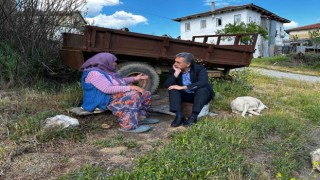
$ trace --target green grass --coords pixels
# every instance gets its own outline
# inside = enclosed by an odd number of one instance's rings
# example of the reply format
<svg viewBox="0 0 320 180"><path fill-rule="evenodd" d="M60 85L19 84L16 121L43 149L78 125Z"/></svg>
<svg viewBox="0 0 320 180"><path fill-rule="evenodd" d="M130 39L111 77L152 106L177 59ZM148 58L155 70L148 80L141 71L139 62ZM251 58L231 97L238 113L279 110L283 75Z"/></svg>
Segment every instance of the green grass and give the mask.
<svg viewBox="0 0 320 180"><path fill-rule="evenodd" d="M306 53L303 59L298 59L293 55L282 55L270 57L260 58L256 58L252 59L250 66L251 67L257 67L269 69L295 73L309 75L319 76L320 74L320 64L318 60L320 58L320 54L308 53Z"/></svg>
<svg viewBox="0 0 320 180"><path fill-rule="evenodd" d="M170 140L164 147L154 149L150 152L136 159L135 166L128 172L122 169L116 169L111 172L100 166L87 165L80 169L64 176L59 179L271 179L303 179L298 175L307 173L302 173L303 169L310 167L309 160L309 152L315 148L315 142L310 137L313 131L320 123L319 117L320 107L320 84L272 78L260 75L250 71L233 72L234 81L210 80L217 94L211 105L212 110L218 113L223 112L227 115L222 115L215 118L207 117L200 119L198 123L186 131L167 133ZM67 108L75 105L81 95L79 84L74 84L62 86L53 91L41 83L34 89L23 89L8 99L2 98L0 102L4 108L6 123L0 125L5 131L9 133L10 140L13 144L25 139L35 138L39 141L46 142L62 138L71 142L84 143L90 131L98 131L99 127L95 123L64 131L43 131L40 126L44 119L57 113L63 113ZM260 99L270 108L263 111L261 116L244 118L230 114L229 104L232 99L244 95L250 95ZM103 139L87 142L99 148L123 145L133 149L139 146L135 140L118 135ZM11 146L7 148L0 148L0 159L6 156ZM162 143L157 141L155 147Z"/></svg>
<svg viewBox="0 0 320 180"><path fill-rule="evenodd" d="M187 131L173 136L171 142L162 150L152 153L145 157L139 159L131 172L126 172L118 168L109 179L220 179L271 179L285 179L298 178L299 172L304 166L308 166L309 160L309 153L311 150L313 142L310 138L310 134L313 127L318 125L317 117L319 108L318 102L320 101L319 84L306 83L297 81L283 80L280 81L276 79L258 75L253 75L249 72L244 72L247 73L246 78L238 81L230 82L221 82L217 81L213 82L216 91L221 92L221 97L218 102L216 99L214 106L222 110L227 110L229 99L238 95L251 95L260 98L270 109L263 112L263 116L247 118L245 119L233 116L229 117L222 117L214 120L208 117L198 123Z"/></svg>
<svg viewBox="0 0 320 180"><path fill-rule="evenodd" d="M263 170L270 169L273 177L280 173L284 179L290 179L301 167L304 161L303 156L306 152L304 145L308 142L305 133L306 123L297 121L284 112L279 114L262 116L245 120L241 118L223 119L217 119L213 121L207 118L197 125L193 127L186 132L180 134L171 141L164 149L159 152L155 152L138 160L132 172L127 172L120 169L114 172L114 176L107 178L112 179L235 179L261 179L268 178L264 175ZM254 160L258 157L262 157L263 162ZM263 157L267 154L271 157Z"/></svg>
<svg viewBox="0 0 320 180"><path fill-rule="evenodd" d="M39 81L30 88L14 89L16 93L10 94L5 98L0 98L0 104L3 109L3 112L0 119L0 130L6 130L8 138L12 140L25 140L31 138L36 138L37 140L46 142L58 138L66 138L73 139L76 141L81 141L85 136L81 131L81 129L63 130L49 130L43 129L45 119L60 114L65 114L66 110L77 105L80 101L82 94L81 88L78 83L63 85L51 86L47 83L43 81Z"/></svg>
<svg viewBox="0 0 320 180"><path fill-rule="evenodd" d="M256 75L253 71L249 70L245 70L247 71L243 71L233 72L231 74L232 79L233 77L233 81L229 81L218 79L210 79L210 81L214 88L215 93L214 104L214 108L217 110L221 110L228 109L229 107L229 102L236 97L241 96L247 95L252 89L253 85L248 82L253 79L254 79Z"/></svg>

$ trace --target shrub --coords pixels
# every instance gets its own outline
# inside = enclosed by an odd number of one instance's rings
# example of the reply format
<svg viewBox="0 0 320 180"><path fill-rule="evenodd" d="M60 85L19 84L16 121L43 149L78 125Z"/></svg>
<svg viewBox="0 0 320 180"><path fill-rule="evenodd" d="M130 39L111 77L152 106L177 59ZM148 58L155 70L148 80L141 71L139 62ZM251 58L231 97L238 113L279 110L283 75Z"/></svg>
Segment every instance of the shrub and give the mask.
<svg viewBox="0 0 320 180"><path fill-rule="evenodd" d="M14 84L16 73L16 68L18 63L18 59L20 59L21 58L19 54L17 49L9 42L4 41L0 41L0 87L5 88L3 89L8 88Z"/></svg>

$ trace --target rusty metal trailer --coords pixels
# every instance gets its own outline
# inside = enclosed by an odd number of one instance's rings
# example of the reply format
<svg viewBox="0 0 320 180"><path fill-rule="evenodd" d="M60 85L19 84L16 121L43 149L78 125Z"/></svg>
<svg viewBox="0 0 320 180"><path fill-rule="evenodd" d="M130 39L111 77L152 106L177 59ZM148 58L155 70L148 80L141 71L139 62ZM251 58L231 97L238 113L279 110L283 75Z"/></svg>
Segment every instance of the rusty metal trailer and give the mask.
<svg viewBox="0 0 320 180"><path fill-rule="evenodd" d="M119 72L122 76L130 76L139 73L144 73L149 75L150 79L139 82L138 85L153 92L156 90L159 84L159 75L163 72L167 72L168 68L174 63L175 55L180 52L189 52L193 54L197 63L203 64L208 69L209 77L220 76L222 71L225 75L230 69L249 66L253 57L254 50L258 34L234 34L194 36L192 40L185 40L175 39L165 36L157 36L112 29L93 26L85 26L82 36L79 34L63 33L63 45L61 51L62 62L69 67L78 69L87 59L100 52L108 52L114 54L118 58ZM230 42L226 43L226 39L232 40ZM250 40L244 41L245 38Z"/></svg>

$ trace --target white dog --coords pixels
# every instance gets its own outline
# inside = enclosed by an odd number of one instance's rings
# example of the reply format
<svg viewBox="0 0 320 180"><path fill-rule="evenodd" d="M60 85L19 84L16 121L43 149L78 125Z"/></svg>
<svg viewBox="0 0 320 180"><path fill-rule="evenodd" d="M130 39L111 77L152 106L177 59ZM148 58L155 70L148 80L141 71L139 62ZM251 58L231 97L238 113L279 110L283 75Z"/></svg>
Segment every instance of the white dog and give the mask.
<svg viewBox="0 0 320 180"><path fill-rule="evenodd" d="M242 112L241 114L244 118L245 116L246 112L247 113L250 115L260 115L260 113L263 109L268 108L267 106L262 103L259 99L252 97L248 96L244 96L242 97L238 97L232 101L230 105L232 110L232 112L237 113Z"/></svg>

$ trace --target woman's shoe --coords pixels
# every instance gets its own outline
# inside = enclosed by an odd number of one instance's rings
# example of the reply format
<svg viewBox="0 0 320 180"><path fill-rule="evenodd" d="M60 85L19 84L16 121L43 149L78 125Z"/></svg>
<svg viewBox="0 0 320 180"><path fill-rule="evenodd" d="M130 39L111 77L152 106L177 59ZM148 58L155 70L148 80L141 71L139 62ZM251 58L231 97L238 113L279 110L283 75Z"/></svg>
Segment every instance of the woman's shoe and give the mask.
<svg viewBox="0 0 320 180"><path fill-rule="evenodd" d="M161 122L157 119L151 118L146 118L144 119L140 121L139 120L139 125L150 124L155 124Z"/></svg>
<svg viewBox="0 0 320 180"><path fill-rule="evenodd" d="M126 132L139 133L143 133L151 130L152 128L152 127L145 125L141 125L136 128L137 129L128 130L120 128L118 129L121 131Z"/></svg>

